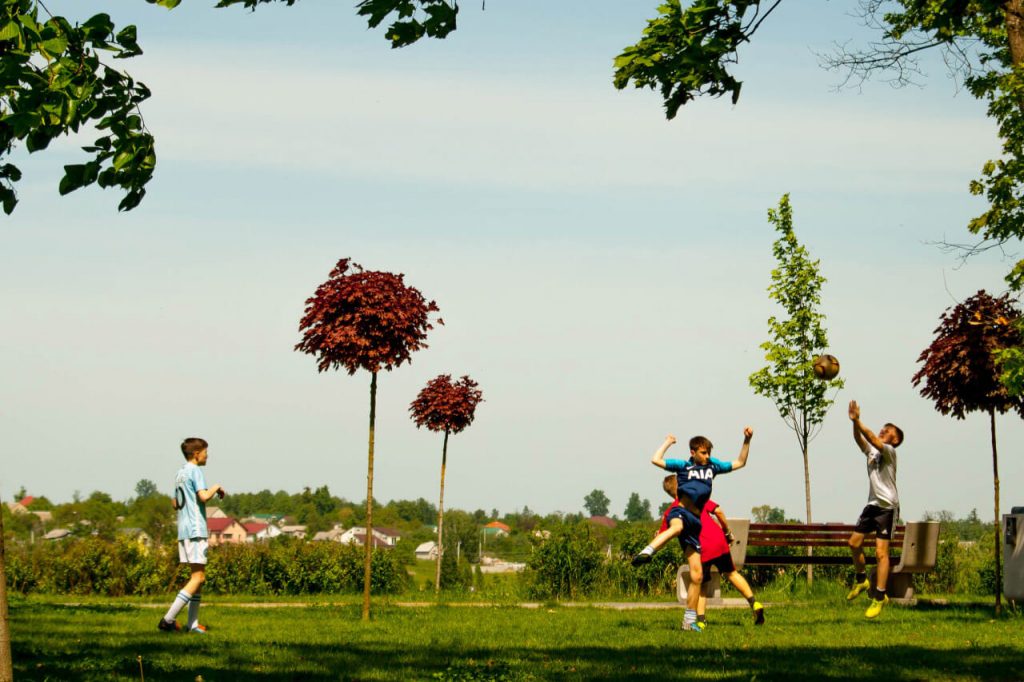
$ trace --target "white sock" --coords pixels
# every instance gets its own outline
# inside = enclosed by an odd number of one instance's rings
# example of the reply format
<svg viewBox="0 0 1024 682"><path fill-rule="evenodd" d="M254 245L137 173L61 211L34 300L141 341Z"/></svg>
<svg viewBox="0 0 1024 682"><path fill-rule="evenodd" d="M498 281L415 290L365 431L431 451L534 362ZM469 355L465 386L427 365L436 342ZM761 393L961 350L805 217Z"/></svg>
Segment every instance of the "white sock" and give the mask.
<svg viewBox="0 0 1024 682"><path fill-rule="evenodd" d="M164 620L168 622L173 622L176 618L179 612L191 601L192 595L184 590L181 590L176 596L171 606L165 615Z"/></svg>
<svg viewBox="0 0 1024 682"><path fill-rule="evenodd" d="M696 622L697 618L696 611L692 609L686 609L684 615L684 625L688 627Z"/></svg>
<svg viewBox="0 0 1024 682"><path fill-rule="evenodd" d="M640 554L652 555L655 553L655 549L651 545L647 545L643 550L641 550Z"/></svg>
<svg viewBox="0 0 1024 682"><path fill-rule="evenodd" d="M191 630L193 628L198 624L198 616L201 600L201 594L198 593L193 595L188 605L188 613L187 628Z"/></svg>

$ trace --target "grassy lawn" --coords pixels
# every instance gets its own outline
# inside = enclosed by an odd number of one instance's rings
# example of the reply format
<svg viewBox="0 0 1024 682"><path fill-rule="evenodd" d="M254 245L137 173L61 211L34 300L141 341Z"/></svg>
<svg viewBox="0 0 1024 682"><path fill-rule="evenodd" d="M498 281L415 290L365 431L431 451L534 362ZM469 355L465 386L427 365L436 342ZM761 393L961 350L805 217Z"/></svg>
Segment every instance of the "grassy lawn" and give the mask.
<svg viewBox="0 0 1024 682"><path fill-rule="evenodd" d="M545 607L534 609L476 606L402 607L375 600L373 622L361 624L357 602L326 605L288 603L277 608L256 608L211 597L202 610L210 629L208 636L162 633L155 626L164 609L106 599L66 607L50 600L16 599L10 605L16 680L141 680L139 657L146 680L323 680L571 680L674 679L747 680L751 679L1010 680L1024 676L1024 618L1017 612L994 622L990 605L963 603L902 608L890 605L877 621L864 621L864 601L848 606L839 594L808 603L770 604L766 626L755 628L746 609L710 610L711 625L704 634L680 632L681 609L612 610L589 607Z"/></svg>

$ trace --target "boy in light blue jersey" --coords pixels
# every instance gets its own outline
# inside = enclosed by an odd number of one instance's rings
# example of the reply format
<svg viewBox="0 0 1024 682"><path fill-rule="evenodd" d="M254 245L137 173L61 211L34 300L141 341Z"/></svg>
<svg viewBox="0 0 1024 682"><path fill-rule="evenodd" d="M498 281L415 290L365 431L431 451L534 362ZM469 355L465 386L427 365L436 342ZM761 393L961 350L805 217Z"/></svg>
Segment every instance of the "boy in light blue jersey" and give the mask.
<svg viewBox="0 0 1024 682"><path fill-rule="evenodd" d="M175 631L180 629L176 619L179 612L187 605L188 609L187 630L194 633L205 633L206 629L197 622L202 586L205 581L205 570L208 542L205 503L216 495L223 499L225 492L221 485L207 487L200 467L205 466L208 456L208 444L203 438L186 438L180 446L187 463L176 474L174 507L177 511L179 562L189 564L191 573L189 581L177 595L168 611L158 624L159 629L165 631Z"/></svg>
<svg viewBox="0 0 1024 682"><path fill-rule="evenodd" d="M631 561L634 567L650 562L654 553L671 538L678 537L690 570L690 583L687 593L687 605L683 626L684 630L701 630L696 613L703 576L700 553L701 513L711 494L713 478L717 475L738 470L746 465L753 432L752 428L746 427L743 432L744 438L740 453L735 461L729 462L711 458L712 442L703 436L696 436L689 441L691 458L687 460L665 459L665 455L669 448L677 442L675 436L669 435L655 453L651 460L654 465L677 474L677 493L679 505L672 508L667 517L668 529L662 532Z"/></svg>

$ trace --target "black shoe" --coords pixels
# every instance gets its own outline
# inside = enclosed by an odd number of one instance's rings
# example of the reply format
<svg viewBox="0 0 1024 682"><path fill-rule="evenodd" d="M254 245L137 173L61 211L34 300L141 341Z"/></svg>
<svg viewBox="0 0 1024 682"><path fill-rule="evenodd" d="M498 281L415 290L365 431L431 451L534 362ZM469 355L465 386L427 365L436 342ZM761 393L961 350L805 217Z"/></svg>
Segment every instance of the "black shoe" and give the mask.
<svg viewBox="0 0 1024 682"><path fill-rule="evenodd" d="M645 553L640 553L632 558L631 565L635 567L650 563L654 555Z"/></svg>
<svg viewBox="0 0 1024 682"><path fill-rule="evenodd" d="M763 625L765 621L764 612L764 607L759 602L755 601L753 607L754 621L755 625Z"/></svg>
<svg viewBox="0 0 1024 682"><path fill-rule="evenodd" d="M163 618L161 618L158 624L158 629L162 631L175 632L181 629L176 621L168 621Z"/></svg>

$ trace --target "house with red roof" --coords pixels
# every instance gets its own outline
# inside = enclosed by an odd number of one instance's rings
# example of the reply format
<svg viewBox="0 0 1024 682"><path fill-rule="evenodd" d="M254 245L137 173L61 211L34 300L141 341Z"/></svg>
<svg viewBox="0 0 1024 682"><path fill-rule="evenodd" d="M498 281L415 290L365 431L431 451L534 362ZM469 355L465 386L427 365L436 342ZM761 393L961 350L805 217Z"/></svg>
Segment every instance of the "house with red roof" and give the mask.
<svg viewBox="0 0 1024 682"><path fill-rule="evenodd" d="M254 520L246 520L240 523L245 529L247 533L247 541L250 542L266 540L279 535L283 532L276 525Z"/></svg>
<svg viewBox="0 0 1024 682"><path fill-rule="evenodd" d="M211 547L227 543L243 543L247 541L248 535L246 528L233 518L230 517L216 518L207 518L207 525L209 533L209 538L208 542Z"/></svg>

